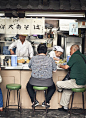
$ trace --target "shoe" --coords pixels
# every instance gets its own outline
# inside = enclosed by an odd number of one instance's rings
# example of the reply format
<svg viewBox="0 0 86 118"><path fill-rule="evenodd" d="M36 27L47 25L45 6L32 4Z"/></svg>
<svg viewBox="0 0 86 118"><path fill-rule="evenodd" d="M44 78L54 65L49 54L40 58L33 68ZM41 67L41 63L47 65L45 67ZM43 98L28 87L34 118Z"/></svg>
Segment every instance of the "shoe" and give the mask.
<svg viewBox="0 0 86 118"><path fill-rule="evenodd" d="M36 99L34 104L34 101L32 107L34 107L35 105L35 107L39 105L39 103Z"/></svg>
<svg viewBox="0 0 86 118"><path fill-rule="evenodd" d="M63 105L62 108L58 108L59 112L60 111L68 112L68 109L64 109Z"/></svg>
<svg viewBox="0 0 86 118"><path fill-rule="evenodd" d="M63 89L62 88L58 88L57 91L61 93L63 92Z"/></svg>
<svg viewBox="0 0 86 118"><path fill-rule="evenodd" d="M3 111L3 107L0 107L0 111L2 112Z"/></svg>
<svg viewBox="0 0 86 118"><path fill-rule="evenodd" d="M45 100L42 104L43 107L50 107L49 103L46 103L45 105Z"/></svg>
<svg viewBox="0 0 86 118"><path fill-rule="evenodd" d="M61 93L64 91L62 90L56 90Z"/></svg>

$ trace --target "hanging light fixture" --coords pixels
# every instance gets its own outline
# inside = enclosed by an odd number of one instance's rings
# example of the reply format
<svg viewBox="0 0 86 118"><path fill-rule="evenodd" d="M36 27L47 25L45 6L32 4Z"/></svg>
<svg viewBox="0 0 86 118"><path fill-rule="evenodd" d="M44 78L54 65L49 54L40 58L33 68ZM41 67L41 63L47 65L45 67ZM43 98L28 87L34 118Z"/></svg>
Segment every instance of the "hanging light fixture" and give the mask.
<svg viewBox="0 0 86 118"><path fill-rule="evenodd" d="M74 17L85 17L85 13L81 12L31 12L33 13L29 12L25 12L25 16L34 17L71 17L69 18Z"/></svg>
<svg viewBox="0 0 86 118"><path fill-rule="evenodd" d="M0 12L0 16L5 16L5 13L4 12Z"/></svg>

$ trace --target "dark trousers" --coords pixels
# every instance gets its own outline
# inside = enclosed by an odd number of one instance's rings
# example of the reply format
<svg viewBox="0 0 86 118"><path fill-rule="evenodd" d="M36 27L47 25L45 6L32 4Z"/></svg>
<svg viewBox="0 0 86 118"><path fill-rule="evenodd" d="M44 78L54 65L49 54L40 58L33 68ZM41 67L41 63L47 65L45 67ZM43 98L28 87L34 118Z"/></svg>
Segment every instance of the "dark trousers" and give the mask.
<svg viewBox="0 0 86 118"><path fill-rule="evenodd" d="M54 82L53 85L49 87L48 88L46 98L46 103L50 103L48 102L52 99L51 98L53 95L56 89ZM34 96L35 92L33 88L33 84L32 86L28 81L26 88L29 95L31 99L32 104L34 101Z"/></svg>
<svg viewBox="0 0 86 118"><path fill-rule="evenodd" d="M0 107L3 107L3 98L1 88L0 89Z"/></svg>

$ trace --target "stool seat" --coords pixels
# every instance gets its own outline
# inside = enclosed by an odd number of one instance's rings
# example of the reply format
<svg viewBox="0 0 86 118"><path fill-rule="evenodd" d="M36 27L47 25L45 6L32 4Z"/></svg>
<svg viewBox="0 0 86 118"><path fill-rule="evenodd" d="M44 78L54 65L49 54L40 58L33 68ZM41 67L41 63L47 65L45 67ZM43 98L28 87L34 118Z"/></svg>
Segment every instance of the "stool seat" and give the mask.
<svg viewBox="0 0 86 118"><path fill-rule="evenodd" d="M15 84L11 83L13 84L8 84L7 83L6 88L12 90L16 90L21 89L21 85L19 84Z"/></svg>
<svg viewBox="0 0 86 118"><path fill-rule="evenodd" d="M21 111L21 107L20 98L20 93L21 85L19 84L9 83L11 84L7 84L6 87L7 91L7 95L6 104L5 111L7 111L7 108L10 106L18 106L18 111L22 112ZM10 92L16 90L17 92L17 97L18 105L9 105L10 96Z"/></svg>
<svg viewBox="0 0 86 118"><path fill-rule="evenodd" d="M74 92L85 92L86 90L86 88L84 87L82 88L72 88L71 90Z"/></svg>
<svg viewBox="0 0 86 118"><path fill-rule="evenodd" d="M33 86L33 89L38 90L47 90L49 88L47 87L36 86Z"/></svg>
<svg viewBox="0 0 86 118"><path fill-rule="evenodd" d="M34 92L35 90L34 97L34 103L35 103L36 97L36 92L39 91L44 91L45 99L45 105L46 103L46 95L48 87L42 86L33 86ZM33 106L32 104L33 112L35 111L35 106L36 108L35 104ZM46 106L46 117L47 115L47 110L48 108Z"/></svg>
<svg viewBox="0 0 86 118"><path fill-rule="evenodd" d="M72 107L74 95L74 93L81 92L82 93L82 97L83 109L84 118L85 118L85 114L84 103L84 93L86 90L86 88L84 87L82 88L73 88L71 89L73 93L72 94L72 99L70 112L70 117L69 118L71 117L72 111ZM75 112L75 114L76 114L76 113Z"/></svg>

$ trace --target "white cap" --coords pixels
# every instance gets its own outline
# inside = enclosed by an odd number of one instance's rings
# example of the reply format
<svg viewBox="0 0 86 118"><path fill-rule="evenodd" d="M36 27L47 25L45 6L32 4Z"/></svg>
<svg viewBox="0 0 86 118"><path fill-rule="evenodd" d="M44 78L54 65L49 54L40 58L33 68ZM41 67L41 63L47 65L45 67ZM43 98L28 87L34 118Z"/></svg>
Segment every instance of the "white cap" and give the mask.
<svg viewBox="0 0 86 118"><path fill-rule="evenodd" d="M61 52L63 52L64 51L61 46L54 46L53 49L54 50Z"/></svg>

